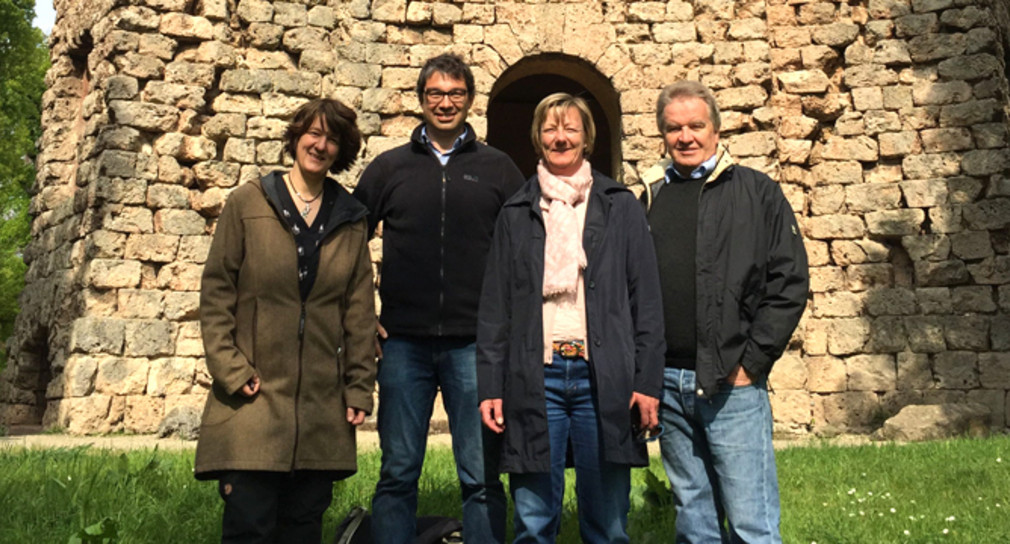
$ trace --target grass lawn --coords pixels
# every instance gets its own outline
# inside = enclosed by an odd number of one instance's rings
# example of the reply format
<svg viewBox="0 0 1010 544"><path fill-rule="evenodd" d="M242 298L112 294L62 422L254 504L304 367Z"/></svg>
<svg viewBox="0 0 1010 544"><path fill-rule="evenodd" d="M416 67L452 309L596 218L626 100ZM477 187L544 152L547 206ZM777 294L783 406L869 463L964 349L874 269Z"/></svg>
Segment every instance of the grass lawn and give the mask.
<svg viewBox="0 0 1010 544"><path fill-rule="evenodd" d="M792 448L779 452L778 461L783 510L782 531L786 543L1010 543L1010 437L1001 436L982 440L967 439L924 444L847 447L823 446ZM220 502L214 482L196 482L192 477L192 452L135 451L123 454L86 449L0 450L0 543L67 543L74 533L109 518L122 543L194 543L219 541ZM421 481L419 514L461 515L450 449L430 450ZM632 507L629 530L634 543L672 542L674 531L673 506L656 506L646 499L646 470L633 471ZM326 517L325 535L330 539L337 523L356 504L368 506L378 474L378 452L361 456L358 475L336 485L334 502ZM569 476L561 543L579 543L574 492L574 475ZM653 459L651 470L665 483L660 460Z"/></svg>

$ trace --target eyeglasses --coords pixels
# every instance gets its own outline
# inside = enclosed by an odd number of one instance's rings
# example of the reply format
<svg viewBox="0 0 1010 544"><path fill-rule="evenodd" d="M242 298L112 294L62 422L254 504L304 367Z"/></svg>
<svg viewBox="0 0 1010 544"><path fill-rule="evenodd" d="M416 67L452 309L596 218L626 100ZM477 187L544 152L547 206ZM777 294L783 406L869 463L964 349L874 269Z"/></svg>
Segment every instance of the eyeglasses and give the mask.
<svg viewBox="0 0 1010 544"><path fill-rule="evenodd" d="M438 89L428 89L424 91L424 96L430 104L440 104L445 97L449 97L450 101L455 104L460 104L464 102L468 96L468 91L465 89L453 89L449 91L445 91Z"/></svg>

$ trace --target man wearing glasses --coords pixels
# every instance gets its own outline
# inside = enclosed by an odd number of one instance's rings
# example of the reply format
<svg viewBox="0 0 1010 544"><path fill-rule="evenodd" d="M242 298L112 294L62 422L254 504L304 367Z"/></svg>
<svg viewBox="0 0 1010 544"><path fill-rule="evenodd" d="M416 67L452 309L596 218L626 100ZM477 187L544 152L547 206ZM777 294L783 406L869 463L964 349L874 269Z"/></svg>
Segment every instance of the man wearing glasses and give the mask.
<svg viewBox="0 0 1010 544"><path fill-rule="evenodd" d="M503 488L493 464L485 463L483 432L478 407L475 354L476 317L486 258L499 208L525 181L517 167L504 153L478 142L473 128L465 122L475 94L473 73L459 56L445 53L425 61L416 86L424 122L413 131L410 142L377 156L363 172L354 195L368 207L370 235L382 221L383 258L379 284L381 311L377 332L380 342L378 427L382 452L380 477L372 504L373 512L381 513L383 521L372 525L376 544L405 544L415 541L418 483L425 452L428 429L436 392L440 389L448 418L463 501L463 531L466 542L504 542L506 505Z"/></svg>

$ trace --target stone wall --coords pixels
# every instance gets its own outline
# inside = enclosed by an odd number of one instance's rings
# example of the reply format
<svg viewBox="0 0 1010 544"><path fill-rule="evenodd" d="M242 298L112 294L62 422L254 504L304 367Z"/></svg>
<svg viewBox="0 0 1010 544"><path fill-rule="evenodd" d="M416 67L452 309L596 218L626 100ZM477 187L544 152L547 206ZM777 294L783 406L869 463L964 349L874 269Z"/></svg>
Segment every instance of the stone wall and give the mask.
<svg viewBox="0 0 1010 544"><path fill-rule="evenodd" d="M498 77L529 60L550 55L563 75L566 59L591 64L619 96L623 180L630 184L660 155L653 103L660 87L679 78L700 79L714 89L724 112L723 139L740 161L778 179L801 222L812 269L812 295L805 319L771 378L777 429L785 431L866 430L907 404L975 400L991 407L997 427L1005 426L1010 381L1010 190L1004 57L1006 6L970 0L772 0L501 2L186 0L58 0L44 121L27 284L0 391L0 415L7 423L41 422L75 432L150 431L175 407L200 406L208 385L197 319L199 276L216 218L231 188L291 161L282 152L281 134L291 112L311 96L335 96L356 108L366 143L363 159L342 181L349 185L371 157L405 141L421 110L412 89L421 62L449 49L473 64L479 92L470 119L483 137Z"/></svg>

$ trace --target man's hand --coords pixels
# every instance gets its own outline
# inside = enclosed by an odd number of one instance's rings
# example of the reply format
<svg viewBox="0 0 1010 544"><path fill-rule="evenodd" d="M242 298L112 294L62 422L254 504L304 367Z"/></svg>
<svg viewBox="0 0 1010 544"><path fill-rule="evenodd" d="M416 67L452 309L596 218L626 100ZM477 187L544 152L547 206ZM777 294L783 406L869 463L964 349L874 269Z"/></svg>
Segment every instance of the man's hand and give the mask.
<svg viewBox="0 0 1010 544"><path fill-rule="evenodd" d="M726 383L727 383L735 387L739 387L748 386L755 382L751 375L743 366L738 364L730 373L726 378Z"/></svg>
<svg viewBox="0 0 1010 544"><path fill-rule="evenodd" d="M376 358L381 359L383 355L381 345L381 340L384 340L388 338L388 334L387 332L378 320L376 320L376 327L375 348Z"/></svg>
<svg viewBox="0 0 1010 544"><path fill-rule="evenodd" d="M248 397L252 397L257 394L260 388L260 378L256 375L255 375L247 381L241 388L239 391L243 396Z"/></svg>
<svg viewBox="0 0 1010 544"><path fill-rule="evenodd" d="M659 399L646 395L637 392L633 392L629 405L629 410L637 406L640 418L638 424L640 429L653 429L659 426L658 414L659 406Z"/></svg>
<svg viewBox="0 0 1010 544"><path fill-rule="evenodd" d="M488 399L481 402L479 406L482 419L484 425L494 432L500 434L504 431L505 425L502 404L502 399L499 398L495 399Z"/></svg>
<svg viewBox="0 0 1010 544"><path fill-rule="evenodd" d="M348 422L353 426L359 426L364 422L366 415L365 411L350 407L346 408L346 417Z"/></svg>

